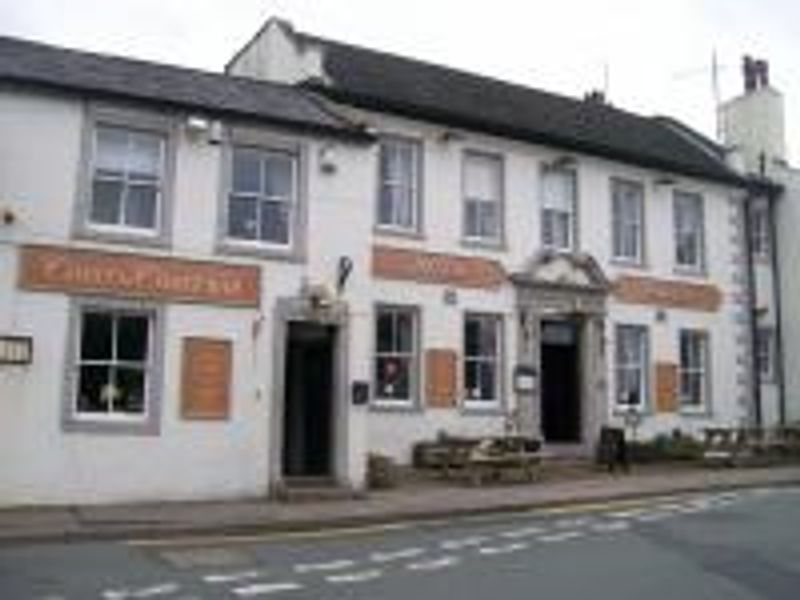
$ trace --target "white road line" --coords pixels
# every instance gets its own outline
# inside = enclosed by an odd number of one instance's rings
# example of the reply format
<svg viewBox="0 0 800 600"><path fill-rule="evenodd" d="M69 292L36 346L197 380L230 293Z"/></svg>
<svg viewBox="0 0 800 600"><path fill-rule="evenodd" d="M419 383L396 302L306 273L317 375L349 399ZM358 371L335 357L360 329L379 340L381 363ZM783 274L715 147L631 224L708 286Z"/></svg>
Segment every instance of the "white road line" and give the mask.
<svg viewBox="0 0 800 600"><path fill-rule="evenodd" d="M575 531L567 531L561 533L538 537L538 541L546 543L551 543L565 541L581 537L585 535L583 532Z"/></svg>
<svg viewBox="0 0 800 600"><path fill-rule="evenodd" d="M673 517L674 515L670 513L664 512L653 512L651 513L647 513L637 516L636 520L640 522L655 522L667 519Z"/></svg>
<svg viewBox="0 0 800 600"><path fill-rule="evenodd" d="M233 573L215 574L209 574L205 575L201 578L205 583L214 584L234 583L239 581L261 577L265 574L263 571L252 570Z"/></svg>
<svg viewBox="0 0 800 600"><path fill-rule="evenodd" d="M295 582L280 582L278 583L264 583L254 584L243 587L233 589L234 594L241 597L248 597L264 595L288 591L301 590L303 586Z"/></svg>
<svg viewBox="0 0 800 600"><path fill-rule="evenodd" d="M502 546L490 546L482 547L478 549L479 554L484 555L501 555L523 550L529 547L528 543L520 542L515 543Z"/></svg>
<svg viewBox="0 0 800 600"><path fill-rule="evenodd" d="M416 557L422 555L425 551L425 549L420 547L414 547L395 551L387 552L375 552L370 555L370 561L382 563L397 560Z"/></svg>
<svg viewBox="0 0 800 600"><path fill-rule="evenodd" d="M612 521L614 522L599 523L592 525L591 528L593 531L600 532L611 532L622 531L630 529L630 523L626 521Z"/></svg>
<svg viewBox="0 0 800 600"><path fill-rule="evenodd" d="M359 583L373 580L379 578L384 573L379 569L370 569L372 570L326 576L326 581L336 584L341 583Z"/></svg>
<svg viewBox="0 0 800 600"><path fill-rule="evenodd" d="M633 509L622 511L613 512L607 513L608 516L619 519L624 519L633 518L646 512L649 509L643 508L639 508L637 509Z"/></svg>
<svg viewBox="0 0 800 600"><path fill-rule="evenodd" d="M581 517L579 518L575 518L561 519L555 522L554 525L557 528L569 528L580 527L588 524L592 520L587 517Z"/></svg>
<svg viewBox="0 0 800 600"><path fill-rule="evenodd" d="M320 563L313 563L299 564L294 566L294 572L301 573L339 570L352 567L356 564L354 560L346 559Z"/></svg>
<svg viewBox="0 0 800 600"><path fill-rule="evenodd" d="M519 529L503 532L499 534L501 538L502 537L512 539L516 539L528 537L541 534L545 530L541 527L527 527Z"/></svg>
<svg viewBox="0 0 800 600"><path fill-rule="evenodd" d="M478 545L488 540L488 536L474 536L460 539L447 540L442 542L439 544L443 549L450 550L454 550Z"/></svg>
<svg viewBox="0 0 800 600"><path fill-rule="evenodd" d="M143 599L173 594L179 590L180 586L176 583L165 583L144 588L136 589L111 590L107 590L102 593L103 600L112 600Z"/></svg>
<svg viewBox="0 0 800 600"><path fill-rule="evenodd" d="M413 571L433 571L443 569L458 564L461 560L455 556L445 556L440 558L436 559L411 563L407 565L407 569Z"/></svg>

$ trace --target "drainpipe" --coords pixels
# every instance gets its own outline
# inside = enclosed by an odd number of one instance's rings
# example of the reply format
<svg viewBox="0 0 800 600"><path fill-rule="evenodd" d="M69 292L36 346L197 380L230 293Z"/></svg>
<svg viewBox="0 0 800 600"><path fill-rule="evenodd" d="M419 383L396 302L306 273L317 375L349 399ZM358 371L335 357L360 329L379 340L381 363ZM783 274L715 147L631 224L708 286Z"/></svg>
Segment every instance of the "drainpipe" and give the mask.
<svg viewBox="0 0 800 600"><path fill-rule="evenodd" d="M781 290L781 283L780 264L778 252L778 245L777 228L775 218L775 205L779 198L780 191L771 192L768 196L768 213L770 233L770 254L773 279L773 295L776 314L775 319L775 351L774 364L776 381L778 392L779 424L782 426L786 424L785 372L784 367Z"/></svg>
<svg viewBox="0 0 800 600"><path fill-rule="evenodd" d="M748 189L744 204L744 246L746 255L748 275L748 299L750 323L751 345L751 353L752 393L754 405L754 425L759 428L762 424L761 377L757 362L757 340L758 328L756 306L756 282L751 233L751 204L754 199L752 190Z"/></svg>

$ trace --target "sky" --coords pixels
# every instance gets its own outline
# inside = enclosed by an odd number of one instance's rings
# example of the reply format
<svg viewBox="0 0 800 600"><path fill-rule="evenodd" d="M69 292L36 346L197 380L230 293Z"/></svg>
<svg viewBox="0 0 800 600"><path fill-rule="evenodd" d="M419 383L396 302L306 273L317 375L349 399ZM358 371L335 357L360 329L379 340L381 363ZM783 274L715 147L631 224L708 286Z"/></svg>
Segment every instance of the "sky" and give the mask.
<svg viewBox="0 0 800 600"><path fill-rule="evenodd" d="M164 0L0 0L0 33L70 47L218 71L271 15L290 20L297 30L454 67L580 98L592 89L605 90L611 104L646 115L672 115L713 138L716 133L712 56L716 53L719 97L724 101L742 92L741 60L744 53L769 60L772 85L785 95L788 149L795 164L800 153L800 3L795 0L593 0L494 0L490 2L459 0Z"/></svg>

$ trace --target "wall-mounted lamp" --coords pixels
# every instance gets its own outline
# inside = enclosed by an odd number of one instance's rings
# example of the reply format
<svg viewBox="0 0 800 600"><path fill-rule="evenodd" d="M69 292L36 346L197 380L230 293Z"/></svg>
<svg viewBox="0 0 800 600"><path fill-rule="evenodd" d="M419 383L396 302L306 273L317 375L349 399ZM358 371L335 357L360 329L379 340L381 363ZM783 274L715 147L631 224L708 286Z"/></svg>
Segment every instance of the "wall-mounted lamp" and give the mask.
<svg viewBox="0 0 800 600"><path fill-rule="evenodd" d="M326 174L332 174L336 172L337 168L335 160L335 149L333 144L327 143L320 148L318 157L321 171Z"/></svg>
<svg viewBox="0 0 800 600"><path fill-rule="evenodd" d="M11 226L15 223L17 218L15 213L9 208L5 208L0 211L0 221L3 225L7 226Z"/></svg>
<svg viewBox="0 0 800 600"><path fill-rule="evenodd" d="M223 136L222 131L222 123L218 120L213 120L201 115L189 115L186 120L185 125L185 130L188 136L197 141L203 140L213 145L220 144Z"/></svg>

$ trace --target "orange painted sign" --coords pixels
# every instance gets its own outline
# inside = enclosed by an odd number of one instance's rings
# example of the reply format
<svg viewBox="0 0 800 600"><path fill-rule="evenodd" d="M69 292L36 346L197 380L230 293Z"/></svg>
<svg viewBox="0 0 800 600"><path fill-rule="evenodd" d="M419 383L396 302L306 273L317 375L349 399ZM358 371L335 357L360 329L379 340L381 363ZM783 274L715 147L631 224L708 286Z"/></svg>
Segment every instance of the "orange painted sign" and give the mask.
<svg viewBox="0 0 800 600"><path fill-rule="evenodd" d="M49 291L199 303L218 304L247 307L258 307L260 299L260 273L258 267L201 261L49 246L22 246L20 258L19 288L33 291Z"/></svg>

